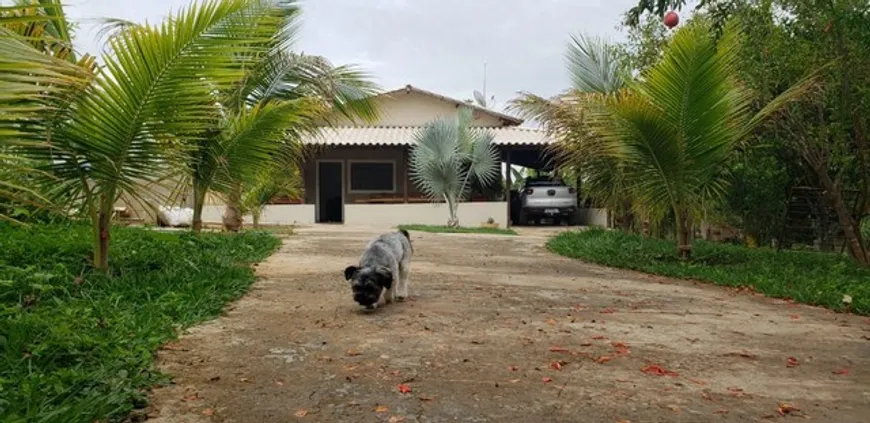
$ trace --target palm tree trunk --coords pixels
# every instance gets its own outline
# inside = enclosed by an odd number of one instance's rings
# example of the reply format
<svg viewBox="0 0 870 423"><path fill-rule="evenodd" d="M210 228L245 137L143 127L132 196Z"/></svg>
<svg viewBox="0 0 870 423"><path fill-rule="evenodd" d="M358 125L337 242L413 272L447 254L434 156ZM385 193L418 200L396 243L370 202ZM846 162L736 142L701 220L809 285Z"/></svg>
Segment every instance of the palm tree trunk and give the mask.
<svg viewBox="0 0 870 423"><path fill-rule="evenodd" d="M237 232L242 228L241 202L241 184L236 183L231 187L223 218L224 231Z"/></svg>
<svg viewBox="0 0 870 423"><path fill-rule="evenodd" d="M202 226L202 212L204 205L204 201L206 190L194 185L194 203L193 208L194 210L192 226L192 230L195 234L201 232Z"/></svg>
<svg viewBox="0 0 870 423"><path fill-rule="evenodd" d="M92 215L92 225L94 229L94 255L93 259L94 267L104 272L108 272L108 267L110 236L111 213L112 203L106 200L107 196L103 195L100 199L97 209Z"/></svg>
<svg viewBox="0 0 870 423"><path fill-rule="evenodd" d="M840 228L843 232L849 254L856 264L863 267L870 267L870 252L865 248L860 229L860 226L853 217L839 187L839 184L833 182L827 172L817 168L817 174L821 183L825 189L825 195L837 215Z"/></svg>
<svg viewBox="0 0 870 423"><path fill-rule="evenodd" d="M691 230L691 223L687 212L679 210L675 210L675 214L677 222L677 231L678 253L680 258L684 260L689 259L691 256L692 249Z"/></svg>
<svg viewBox="0 0 870 423"><path fill-rule="evenodd" d="M444 196L445 200L447 204L449 211L449 218L447 223L447 227L454 228L459 226L458 214L457 212L458 204L449 196Z"/></svg>
<svg viewBox="0 0 870 423"><path fill-rule="evenodd" d="M253 228L255 229L259 229L259 222L260 220L261 210L259 207L255 207L251 212L252 216L252 220Z"/></svg>

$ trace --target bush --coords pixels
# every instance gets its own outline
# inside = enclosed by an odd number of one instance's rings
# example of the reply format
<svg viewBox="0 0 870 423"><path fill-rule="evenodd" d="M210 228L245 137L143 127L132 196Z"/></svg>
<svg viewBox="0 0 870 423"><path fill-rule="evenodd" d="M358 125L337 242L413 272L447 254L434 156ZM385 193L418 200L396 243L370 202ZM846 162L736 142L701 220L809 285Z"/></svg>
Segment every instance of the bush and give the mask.
<svg viewBox="0 0 870 423"><path fill-rule="evenodd" d="M69 224L22 226L0 225L0 368L0 422L60 421L67 422L91 422L109 417L119 419L145 404L144 389L163 379L152 367L153 353L163 343L176 337L177 330L218 315L226 303L240 297L255 279L249 264L266 258L281 242L266 233L245 233L233 236L210 234L167 233L131 228L113 228L112 275L90 271L89 262L91 231L86 225Z"/></svg>
<svg viewBox="0 0 870 423"><path fill-rule="evenodd" d="M688 261L682 261L676 256L673 243L620 232L593 229L581 232L565 232L551 239L547 246L550 250L561 255L613 267L629 269L678 278L698 280L731 287L749 287L770 297L789 298L802 303L827 307L834 310L844 311L843 295L849 295L854 299L850 311L866 315L870 314L870 270L857 267L846 256L802 251L778 251L767 248L749 249L741 246L700 241L694 242L693 257Z"/></svg>

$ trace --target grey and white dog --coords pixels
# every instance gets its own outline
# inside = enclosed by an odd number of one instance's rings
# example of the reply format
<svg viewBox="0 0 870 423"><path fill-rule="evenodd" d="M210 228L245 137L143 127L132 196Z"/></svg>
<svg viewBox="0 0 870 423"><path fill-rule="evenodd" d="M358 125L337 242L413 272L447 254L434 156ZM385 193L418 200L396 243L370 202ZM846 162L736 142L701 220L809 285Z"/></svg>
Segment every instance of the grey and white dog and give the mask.
<svg viewBox="0 0 870 423"><path fill-rule="evenodd" d="M395 299L402 301L408 296L409 272L410 261L413 254L413 249L408 231L402 230L397 232L385 233L371 240L360 257L359 266L348 266L345 270L345 277L351 284L354 300L367 309L373 309L377 307L383 293L384 303L390 303Z"/></svg>

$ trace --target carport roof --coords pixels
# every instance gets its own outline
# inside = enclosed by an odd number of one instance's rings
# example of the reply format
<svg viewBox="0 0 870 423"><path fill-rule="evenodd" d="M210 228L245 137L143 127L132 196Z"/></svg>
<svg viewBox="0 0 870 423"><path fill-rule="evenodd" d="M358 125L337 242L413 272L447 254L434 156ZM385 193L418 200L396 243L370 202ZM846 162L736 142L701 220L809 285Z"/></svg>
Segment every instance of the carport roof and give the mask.
<svg viewBox="0 0 870 423"><path fill-rule="evenodd" d="M415 144L415 135L421 128L417 126L389 127L352 127L346 126L324 129L316 136L306 137L303 141L307 144L337 146L409 146ZM495 127L493 128L477 128L491 131L494 135L493 145L502 146L542 146L552 143L552 139L548 137L543 130L533 128L511 127Z"/></svg>

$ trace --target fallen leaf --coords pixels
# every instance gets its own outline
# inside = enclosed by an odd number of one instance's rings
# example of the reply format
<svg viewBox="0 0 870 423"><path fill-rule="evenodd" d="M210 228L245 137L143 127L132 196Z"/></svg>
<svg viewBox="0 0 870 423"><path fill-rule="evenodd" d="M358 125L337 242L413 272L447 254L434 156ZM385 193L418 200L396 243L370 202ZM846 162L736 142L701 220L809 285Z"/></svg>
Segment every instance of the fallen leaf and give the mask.
<svg viewBox="0 0 870 423"><path fill-rule="evenodd" d="M188 349L177 343L166 343L162 348L162 349L172 351L188 351Z"/></svg>
<svg viewBox="0 0 870 423"><path fill-rule="evenodd" d="M400 371L398 370L396 370L390 373L394 376L398 376L400 373Z"/></svg>
<svg viewBox="0 0 870 423"><path fill-rule="evenodd" d="M698 379L691 378L687 378L687 380L697 385L698 385L702 386L707 384L706 382Z"/></svg>
<svg viewBox="0 0 870 423"><path fill-rule="evenodd" d="M426 402L429 402L434 400L435 398L433 397L425 396L421 396L420 395L419 400Z"/></svg>
<svg viewBox="0 0 870 423"><path fill-rule="evenodd" d="M543 383L548 383L552 382L552 378L548 377L543 377L542 380Z"/></svg>
<svg viewBox="0 0 870 423"><path fill-rule="evenodd" d="M215 410L211 408L208 408L204 410L203 409L202 414L208 416L212 416L215 414Z"/></svg>
<svg viewBox="0 0 870 423"><path fill-rule="evenodd" d="M679 373L668 370L661 367L657 365L648 365L640 369L643 372L649 374L660 376L672 376L676 377L679 376Z"/></svg>
<svg viewBox="0 0 870 423"><path fill-rule="evenodd" d="M724 356L728 356L741 357L751 359L755 359L758 357L754 354L743 350L742 351L736 352L731 352L724 354Z"/></svg>
<svg viewBox="0 0 870 423"><path fill-rule="evenodd" d="M557 323L556 320L552 319L549 319L545 322L550 325L555 325Z"/></svg>
<svg viewBox="0 0 870 423"><path fill-rule="evenodd" d="M591 346L594 344L590 342L583 342L585 343L581 343L580 346L586 347Z"/></svg>
<svg viewBox="0 0 870 423"><path fill-rule="evenodd" d="M551 346L549 350L550 352L554 352L565 353L569 352L569 350L565 348L556 346Z"/></svg>
<svg viewBox="0 0 870 423"><path fill-rule="evenodd" d="M389 409L387 406L383 405L380 405L375 408L375 412L380 413L384 413L389 411Z"/></svg>
<svg viewBox="0 0 870 423"><path fill-rule="evenodd" d="M732 397L741 398L749 395L744 392L742 388L734 387L729 387L727 388Z"/></svg>
<svg viewBox="0 0 870 423"><path fill-rule="evenodd" d="M516 383L520 382L520 379L513 379L508 381L510 382L508 383Z"/></svg>
<svg viewBox="0 0 870 423"><path fill-rule="evenodd" d="M791 316L790 314L790 318L793 320L799 320L800 318L800 316L796 314L792 314Z"/></svg>
<svg viewBox="0 0 870 423"><path fill-rule="evenodd" d="M305 409L300 409L296 411L294 415L299 418L304 417L308 414L308 411Z"/></svg>
<svg viewBox="0 0 870 423"><path fill-rule="evenodd" d="M787 360L786 366L789 367L794 367L799 366L799 363L797 359L793 357L788 357Z"/></svg>
<svg viewBox="0 0 870 423"><path fill-rule="evenodd" d="M601 310L600 313L605 314L610 314L615 313L615 309L609 307Z"/></svg>
<svg viewBox="0 0 870 423"><path fill-rule="evenodd" d="M791 404L785 403L780 403L777 409L777 412L782 416L789 414L796 411L800 411L800 409L796 406Z"/></svg>
<svg viewBox="0 0 870 423"><path fill-rule="evenodd" d="M388 423L401 423L405 421L406 419L405 417L397 416L393 416L389 418Z"/></svg>
<svg viewBox="0 0 870 423"><path fill-rule="evenodd" d="M510 366L508 369L511 371L518 371L519 369L519 367L515 366Z"/></svg>
<svg viewBox="0 0 870 423"><path fill-rule="evenodd" d="M246 378L242 377L244 378L239 378L239 381L243 383L248 383L251 381L247 378Z"/></svg>
<svg viewBox="0 0 870 423"><path fill-rule="evenodd" d="M834 371L832 373L836 375L848 375L850 371L846 368L842 368Z"/></svg>
<svg viewBox="0 0 870 423"><path fill-rule="evenodd" d="M280 380L276 381L275 380L275 384L278 386L284 386L284 382Z"/></svg>
<svg viewBox="0 0 870 423"><path fill-rule="evenodd" d="M555 370L561 371L562 367L562 364L559 362L554 362L549 366Z"/></svg>
<svg viewBox="0 0 870 423"><path fill-rule="evenodd" d="M411 387L405 384L399 384L397 387L398 391L404 394L407 393L412 392L412 391Z"/></svg>
<svg viewBox="0 0 870 423"><path fill-rule="evenodd" d="M608 356L600 356L596 361L601 364L608 362L612 360L612 357Z"/></svg>
<svg viewBox="0 0 870 423"><path fill-rule="evenodd" d="M350 357L354 356L358 356L362 354L361 352L355 349L350 349L345 352L346 357L347 356L351 356Z"/></svg>
<svg viewBox="0 0 870 423"><path fill-rule="evenodd" d="M680 413L681 411L680 407L679 407L675 405L672 405L668 408L672 411L676 413Z"/></svg>
<svg viewBox="0 0 870 423"><path fill-rule="evenodd" d="M196 392L192 393L183 397L183 401L187 402L192 401L194 401L199 399L198 394L199 393Z"/></svg>
<svg viewBox="0 0 870 423"><path fill-rule="evenodd" d="M577 304L579 305L576 305L572 308L576 311L580 311L585 310L585 307L581 305Z"/></svg>
<svg viewBox="0 0 870 423"><path fill-rule="evenodd" d="M592 338L590 339L596 340L600 340L607 339L607 337L605 336L599 335L595 335L597 336L592 336Z"/></svg>
<svg viewBox="0 0 870 423"><path fill-rule="evenodd" d="M612 341L611 343L612 347L617 348L628 348L630 347L626 344L622 342Z"/></svg>
<svg viewBox="0 0 870 423"><path fill-rule="evenodd" d="M729 410L723 407L718 410L713 413L715 414L728 414Z"/></svg>

